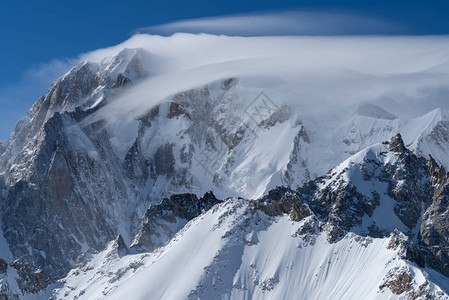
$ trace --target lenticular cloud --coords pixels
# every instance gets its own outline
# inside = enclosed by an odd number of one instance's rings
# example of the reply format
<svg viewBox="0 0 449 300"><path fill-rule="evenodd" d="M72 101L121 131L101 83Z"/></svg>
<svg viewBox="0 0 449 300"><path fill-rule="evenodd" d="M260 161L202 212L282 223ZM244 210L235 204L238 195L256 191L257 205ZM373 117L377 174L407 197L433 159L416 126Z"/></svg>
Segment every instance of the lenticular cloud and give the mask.
<svg viewBox="0 0 449 300"><path fill-rule="evenodd" d="M364 16L348 14L313 11L294 11L289 11L271 12L200 18L196 19L184 20L166 24L141 28L137 29L135 33L144 33L170 35L178 32L191 33L201 33L231 35L239 36L296 35L334 35L365 34L381 33L386 34L401 33L405 28L399 24Z"/></svg>
<svg viewBox="0 0 449 300"><path fill-rule="evenodd" d="M180 33L166 37L139 33L120 45L84 54L81 59L97 62L114 55L125 48L142 48L152 55L146 67L152 75L119 95L114 100L99 111L95 118L136 118L146 110L179 92L198 87L214 81L231 77L241 78L243 86L255 94L264 90L279 103L288 104L310 114L340 111L344 113L363 101L379 104L391 112L401 117L412 117L426 112L436 107L449 107L445 96L449 81L448 55L449 51L449 36L418 37L338 36L329 37L291 36L247 37Z"/></svg>

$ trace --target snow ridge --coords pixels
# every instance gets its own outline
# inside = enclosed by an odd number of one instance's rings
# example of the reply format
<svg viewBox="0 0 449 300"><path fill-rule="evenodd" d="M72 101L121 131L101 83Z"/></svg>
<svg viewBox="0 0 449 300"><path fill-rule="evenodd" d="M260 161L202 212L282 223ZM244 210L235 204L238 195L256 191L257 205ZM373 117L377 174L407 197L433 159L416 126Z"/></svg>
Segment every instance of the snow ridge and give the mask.
<svg viewBox="0 0 449 300"><path fill-rule="evenodd" d="M301 294L311 298L331 293L346 298L403 298L421 295L444 299L447 288L441 278L449 276L448 229L445 214L449 144L449 113L440 108L412 120L401 119L372 104L362 104L353 115L335 122L301 113L298 107L282 105L282 98L269 83L263 92L254 85L254 78L226 78L173 95L132 120L88 121L103 107L116 100L115 96L153 74L164 63L142 49L125 49L116 55L98 62L82 62L52 84L47 94L37 100L26 116L18 122L9 140L0 144L0 173L1 227L6 247L1 251L8 269L0 281L13 293L34 297L29 293L56 288L55 297L87 298L122 297L138 290L136 297L146 298L151 292L160 297L235 298L289 298L294 292L288 286L302 286ZM373 280L359 283L367 290L352 289L349 283L364 276ZM380 266L372 275L359 267L372 261ZM396 228L403 234L397 247L390 245ZM23 280L24 284L12 285L16 279ZM343 272L347 277L338 279L338 272ZM181 266L177 274L172 265ZM57 280L67 275L65 283ZM154 283L141 288L148 280ZM280 254L275 247L282 244Z"/></svg>

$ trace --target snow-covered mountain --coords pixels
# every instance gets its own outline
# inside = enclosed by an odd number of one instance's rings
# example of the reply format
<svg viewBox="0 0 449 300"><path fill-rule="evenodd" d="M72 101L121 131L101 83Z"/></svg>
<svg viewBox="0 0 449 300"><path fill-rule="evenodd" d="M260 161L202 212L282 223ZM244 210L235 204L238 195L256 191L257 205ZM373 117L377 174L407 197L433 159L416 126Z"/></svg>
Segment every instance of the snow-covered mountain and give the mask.
<svg viewBox="0 0 449 300"><path fill-rule="evenodd" d="M385 238L364 237L351 233L346 234L337 241L332 241L331 228L312 215L294 223L288 215L269 216L257 209L248 201L234 198L226 201L187 224L167 245L152 253L138 254L129 254L117 247L117 243L111 243L105 251L93 256L90 261L73 269L64 280L64 287L55 291L54 298L81 299L121 299L128 297L135 299L216 299L220 298L233 299L396 299L416 296L433 299L448 299L447 295L437 284L447 285L447 279L435 271L428 269L424 270L404 258L404 244L409 240L398 231Z"/></svg>
<svg viewBox="0 0 449 300"><path fill-rule="evenodd" d="M130 120L107 120L98 118L102 109L120 100L125 101L129 91L152 76L165 62L143 49L125 49L98 62L82 62L52 84L46 95L38 99L7 141L0 142L1 249L0 253L1 293L9 297L54 298L87 299L132 297L136 299L161 298L277 298L328 299L329 294L344 299L428 297L446 299L449 254L446 250L449 237L445 220L448 179L444 167L449 168L449 111L437 109L415 119L402 119L380 107L366 102L352 108L350 113L334 122L315 114L309 114L286 102L267 84L263 90L253 85L254 77L224 78L172 95Z"/></svg>
<svg viewBox="0 0 449 300"><path fill-rule="evenodd" d="M433 160L427 162L406 149L399 135L388 142L372 146L345 161L325 176L296 191L285 188L277 188L258 200L229 198L193 219L163 246L154 251L139 253L127 248L119 238L108 245L107 249L75 267L62 282L66 284L52 295L56 298L65 297L72 299L120 299L130 296L134 299L186 299L190 298L209 299L223 298L238 299L449 299L447 278L442 273L448 275L446 251L448 237L441 230L447 223L441 218L446 212L436 213L435 206L441 207L438 198L431 194L436 190L435 168L439 169ZM164 236L162 229L147 233L148 238ZM173 218L176 214L168 210L166 216L172 216L171 228L180 222ZM194 196L198 204L204 202L193 195L186 194L179 196L187 200ZM428 234L437 239L429 243Z"/></svg>

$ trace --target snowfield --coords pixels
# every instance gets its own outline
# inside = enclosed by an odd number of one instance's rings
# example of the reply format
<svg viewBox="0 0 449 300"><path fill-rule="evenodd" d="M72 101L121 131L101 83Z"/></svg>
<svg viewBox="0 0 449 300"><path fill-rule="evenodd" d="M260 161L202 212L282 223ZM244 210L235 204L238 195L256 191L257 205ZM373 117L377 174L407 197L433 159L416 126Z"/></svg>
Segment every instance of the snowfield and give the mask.
<svg viewBox="0 0 449 300"><path fill-rule="evenodd" d="M190 222L165 246L152 253L138 254L127 253L125 249L117 249L117 243L111 243L105 251L95 255L84 265L76 267L63 281L64 287L55 291L55 299L257 299L405 299L403 295L395 295L388 287L379 287L403 272L410 274L412 290L427 289L439 300L449 298L432 280L447 287L447 281L433 271L427 273L408 261L401 259L401 249L392 247L391 238L371 238L349 233L335 243L328 243L326 227L312 216L295 223L288 216L270 217L252 208L248 201L239 199L229 199Z"/></svg>

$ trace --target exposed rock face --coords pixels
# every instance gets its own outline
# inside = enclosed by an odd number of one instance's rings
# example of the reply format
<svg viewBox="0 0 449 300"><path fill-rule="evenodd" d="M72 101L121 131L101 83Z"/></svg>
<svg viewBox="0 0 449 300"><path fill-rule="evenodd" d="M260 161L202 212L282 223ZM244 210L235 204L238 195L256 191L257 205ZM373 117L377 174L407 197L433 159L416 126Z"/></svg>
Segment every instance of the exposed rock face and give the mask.
<svg viewBox="0 0 449 300"><path fill-rule="evenodd" d="M392 151L396 153L403 153L405 150L405 146L401 136L399 132L398 134L391 139L389 143L389 150Z"/></svg>
<svg viewBox="0 0 449 300"><path fill-rule="evenodd" d="M48 170L49 188L48 193L52 196L52 200L53 209L57 212L62 213L64 208L63 205L65 199L70 196L73 188L73 182L71 176L71 172L60 148L57 146L56 150L52 159Z"/></svg>
<svg viewBox="0 0 449 300"><path fill-rule="evenodd" d="M269 128L274 126L278 123L282 123L290 119L291 115L291 108L288 106L284 106L277 108L271 113L267 119L262 120L258 125L268 129Z"/></svg>
<svg viewBox="0 0 449 300"><path fill-rule="evenodd" d="M444 167L439 167L431 156L428 164L429 172L431 175L431 181L432 185L431 189L431 204L425 212L422 218L422 222L420 228L420 238L422 243L426 246L428 253L426 257L426 263L427 263L447 276L449 276L449 226L448 222L449 180L449 176L446 172Z"/></svg>
<svg viewBox="0 0 449 300"><path fill-rule="evenodd" d="M116 76L136 80L146 75L138 70L134 70L132 65L141 65L135 61L143 61L148 54L141 51L127 49L118 55L116 61L98 64L84 63L76 67L51 86L46 96L39 99L29 112L27 117L19 122L2 155L0 170L5 182L4 190L0 195L2 206L1 227L14 257L22 259L36 268L40 266L44 275L51 278L57 278L64 275L70 268L78 255L89 248L100 250L119 233L117 229L120 219L124 220L127 207L126 200L127 188L123 176L121 163L110 143L107 132L100 123L83 126L79 123L97 109L89 109L95 102L98 107L105 103L109 89L113 87ZM137 179L145 178L144 170ZM140 160L139 165L146 167Z"/></svg>
<svg viewBox="0 0 449 300"><path fill-rule="evenodd" d="M7 268L8 266L7 262L3 259L0 259L0 274L3 274L7 272Z"/></svg>
<svg viewBox="0 0 449 300"><path fill-rule="evenodd" d="M131 249L139 251L152 251L157 248L162 246L168 241L189 221L204 212L210 209L216 204L221 202L216 198L212 192L208 192L203 197L198 199L195 194L185 194L173 195L169 198L163 199L159 204L151 206L146 212L142 221L141 228L131 245Z"/></svg>
<svg viewBox="0 0 449 300"><path fill-rule="evenodd" d="M290 155L286 168L284 172L285 181L288 186L295 186L295 182L307 181L311 179L310 173L308 169L307 161L303 158L307 156L306 153L305 145L310 144L310 140L306 130L304 126L301 126L296 136L295 136L293 149Z"/></svg>
<svg viewBox="0 0 449 300"><path fill-rule="evenodd" d="M254 202L255 208L261 210L270 216L276 216L285 213L289 214L291 219L294 221L299 221L311 215L312 213L308 206L301 201L297 193L286 188L277 187L276 189L272 190L265 196Z"/></svg>
<svg viewBox="0 0 449 300"><path fill-rule="evenodd" d="M70 126L77 126L73 114L61 115L57 113L46 122L42 135L42 143L37 149L37 155L28 168L33 171L27 180L21 180L10 187L3 205L2 229L14 255L31 260L38 266L42 266L45 274L63 275L70 266L70 260L74 261L83 249L83 244L96 249L103 247L116 233L115 211L110 209L112 202L119 210L120 204L122 209L127 205L120 198L125 199L123 183L111 180L110 174L114 174L118 167L111 148L97 148L97 151L104 151L102 156L114 159L104 164L95 157L102 152L79 151L72 140L73 133ZM94 140L84 140L85 146L97 142ZM104 135L98 134L97 139L105 139ZM47 247L51 243L54 247Z"/></svg>
<svg viewBox="0 0 449 300"><path fill-rule="evenodd" d="M118 256L137 251L151 251L165 244L189 221L220 202L211 192L198 199L191 191L200 195L211 187L222 195L230 196L241 193L256 195L279 184L286 184L292 188L275 188L258 200L251 201L254 209L273 217L288 213L292 221L315 220L305 231L318 228L326 232L328 242L337 243L349 230L363 236L388 237L397 226L405 236L392 242L392 248L403 247L406 257L421 266L427 265L449 277L449 226L447 221L449 176L433 157L428 161L408 149L399 133L389 141L363 153L316 179L313 173L313 145L318 136L306 122L292 121L293 111L289 106L270 107L260 121L255 122L244 105L253 99L242 99L240 80L231 78L178 94L148 111L132 122L130 131L116 132L104 122L84 123L122 87L129 86L152 74L143 64L152 58L150 54L137 49L126 49L114 57L100 63L82 63L53 84L46 95L38 99L25 118L20 121L8 142L0 142L0 188L1 228L14 258L21 259L30 273L23 289L31 293L46 286L40 277L55 279L65 275L82 253L101 251L112 239ZM343 141L349 150L337 157L345 158L359 147L372 144L371 136L383 136L374 130L363 140L356 132ZM432 146L445 150L445 142L449 144L448 123L439 122L424 139L442 140ZM396 119L377 109L375 116L385 122ZM397 283L401 286L398 291L406 292L407 281L401 277ZM280 147L271 147L280 135L287 136ZM395 128L386 126L376 130L394 132ZM246 244L256 244L251 234L246 240ZM0 274L8 271L0 259ZM396 288L386 283L385 288ZM27 288L29 283L37 288Z"/></svg>
<svg viewBox="0 0 449 300"><path fill-rule="evenodd" d="M18 274L20 278L17 282L19 287L22 292L27 293L37 293L42 290L46 288L52 281L47 280L40 269L33 272L32 266L28 263L20 260L14 260L10 265L15 269L16 269Z"/></svg>
<svg viewBox="0 0 449 300"><path fill-rule="evenodd" d="M140 229L141 219L150 204L156 204L164 196L183 191L201 193L208 187L216 187L223 192L229 190L230 178L238 160L257 137L254 131L259 129L242 108L238 93L238 80L233 78L220 81L201 88L181 93L143 114L130 125L132 134L117 132L102 121L91 123L85 121L109 101L116 91L125 85L130 85L152 74L148 63L158 65L150 54L140 49L125 49L114 57L98 63L83 62L51 85L46 95L38 99L25 118L19 121L9 140L1 143L0 175L1 227L14 257L28 261L34 268L41 267L46 277L59 278L67 272L81 253L88 250L99 251L120 234L128 245ZM291 113L288 107L283 107L262 119L269 129L288 123ZM175 128L168 135L160 128ZM206 183L194 176L202 173Z"/></svg>
<svg viewBox="0 0 449 300"><path fill-rule="evenodd" d="M410 274L410 273L405 270L400 270L399 274L396 272L383 284L379 286L380 291L381 290L385 288L389 288L394 294L399 295L409 291L413 288L412 281Z"/></svg>
<svg viewBox="0 0 449 300"><path fill-rule="evenodd" d="M389 150L395 154L398 158L396 165L391 168L386 168L387 178L391 178L388 189L389 196L396 200L394 211L401 221L411 230L416 226L423 212L421 208L429 206L430 197L428 192L430 185L430 178L426 168L426 160L422 158L418 157L406 148L400 134L392 138L389 144Z"/></svg>
<svg viewBox="0 0 449 300"><path fill-rule="evenodd" d="M391 144L402 145L400 137L396 136L389 142L377 145L362 152L332 170L326 175L308 183L296 191L285 187L277 187L259 199L247 201L245 217L239 224L239 241L246 246L258 245L258 236L246 228L249 223L262 229L266 226L262 213L271 217L270 222L288 214L291 221L301 224L295 235L308 245L314 245L318 234L324 234L328 244L337 244L357 232L358 236L353 239L365 245L371 243L371 236L390 238L387 248L397 252L399 258L414 262L421 267L430 267L447 275L447 231L444 219L446 193L446 186L449 181L446 173L432 158L428 161L418 157L406 148L401 151ZM107 253L113 260L133 253L150 252L168 243L188 222L207 211L213 211L220 202L211 192L198 199L194 194L177 194L162 200L159 204L150 206L143 218L140 229L129 248L123 238L119 235L109 246ZM380 292L387 290L394 294L411 299L436 296L444 298L445 294L432 288L432 283L428 281L420 282L410 270L404 267L392 269L385 277L379 287ZM171 149L168 145L160 159L164 167L172 165L166 155L170 156ZM128 270L133 270L134 264L128 268L117 271L118 280ZM84 256L77 259L77 266L85 265ZM227 231L221 238L226 239L232 235ZM214 260L213 264L224 264L221 260ZM200 294L202 289L195 289L196 293ZM394 229L397 225L401 230Z"/></svg>
<svg viewBox="0 0 449 300"><path fill-rule="evenodd" d="M394 211L396 215L410 230L415 227L422 213L422 206L430 204L428 192L430 178L425 167L426 161L404 148L402 140L398 134L389 142L387 151L381 149L368 152L362 161L355 163L350 162L349 167L335 168L328 176L317 179L315 186L321 186L310 200L312 209L316 210L320 216L328 216L331 221L347 230L362 225L362 219L366 216L374 220L367 227L371 235L387 235L391 232L386 228L382 229L383 224L377 224L373 213L380 204L382 198L388 197L394 200ZM360 177L366 184L357 184L350 179ZM383 162L385 156L392 156L391 161L387 163Z"/></svg>
<svg viewBox="0 0 449 300"><path fill-rule="evenodd" d="M447 220L449 184L449 176L443 167L439 167L432 157L428 161L415 155L405 147L400 135L396 135L391 140L376 148L365 153L361 160L345 164L330 171L328 175L309 182L296 191L279 187L268 192L267 195L254 202L255 208L261 210L270 216L276 216L287 212L293 221L299 221L312 214L326 224L322 229L327 231L329 243L334 243L348 231L354 231L362 234L376 237L391 236L390 249L401 249L402 257L423 266L428 265L449 277L449 229ZM406 291L402 277L392 281L402 293ZM393 216L383 216L377 212L387 206L392 207ZM397 222L392 227L384 219L393 217L397 218ZM394 228L401 223L403 233ZM353 177L358 181L352 181Z"/></svg>
<svg viewBox="0 0 449 300"><path fill-rule="evenodd" d="M416 280L413 275L413 271L406 267L397 267L389 272L384 279L384 282L379 286L379 290L382 291L385 289L389 289L393 294L400 296L401 299L409 299L413 300L418 299L447 299L448 296L441 291L433 291L428 280L426 280L422 283L419 284Z"/></svg>
<svg viewBox="0 0 449 300"><path fill-rule="evenodd" d="M21 299L23 295L32 294L36 294L47 288L47 287L54 282L45 277L41 269L34 269L31 264L22 260L15 260L9 263L2 259L0 259L0 299Z"/></svg>
<svg viewBox="0 0 449 300"><path fill-rule="evenodd" d="M429 161L418 157L405 147L400 135L396 135L391 140L364 152L361 157L354 161L350 160L330 171L328 175L307 183L296 191L285 188L276 188L256 202L254 206L272 217L284 213L290 214L292 220L298 221L309 215L313 215L326 224L323 228L328 232L328 240L332 244L349 231L376 237L384 237L392 234L390 248L395 249L401 248L402 257L423 266L428 265L449 277L449 229L447 220L449 175L431 157ZM407 292L402 277L394 281L397 286L402 289L400 293Z"/></svg>
<svg viewBox="0 0 449 300"><path fill-rule="evenodd" d="M150 163L148 161L143 155L141 145L139 140L136 140L133 145L126 154L124 168L126 176L131 179L135 179L134 183L139 186L143 186L146 182L149 176L149 169L148 167Z"/></svg>
<svg viewBox="0 0 449 300"><path fill-rule="evenodd" d="M111 256L113 252L117 257L121 257L129 253L129 250L126 244L121 235L119 235L115 240L111 242L110 246L111 250L109 253Z"/></svg>
<svg viewBox="0 0 449 300"><path fill-rule="evenodd" d="M425 252L417 242L413 240L413 238L408 236L396 229L390 234L390 242L388 246L389 249L398 250L399 254L400 254L401 258L414 262L421 267L425 267Z"/></svg>
<svg viewBox="0 0 449 300"><path fill-rule="evenodd" d="M153 171L153 177L157 177L160 174L167 176L167 178L172 178L175 174L174 175L175 167L175 158L173 152L174 145L170 144L166 144L159 147L156 152L154 156L152 171Z"/></svg>

